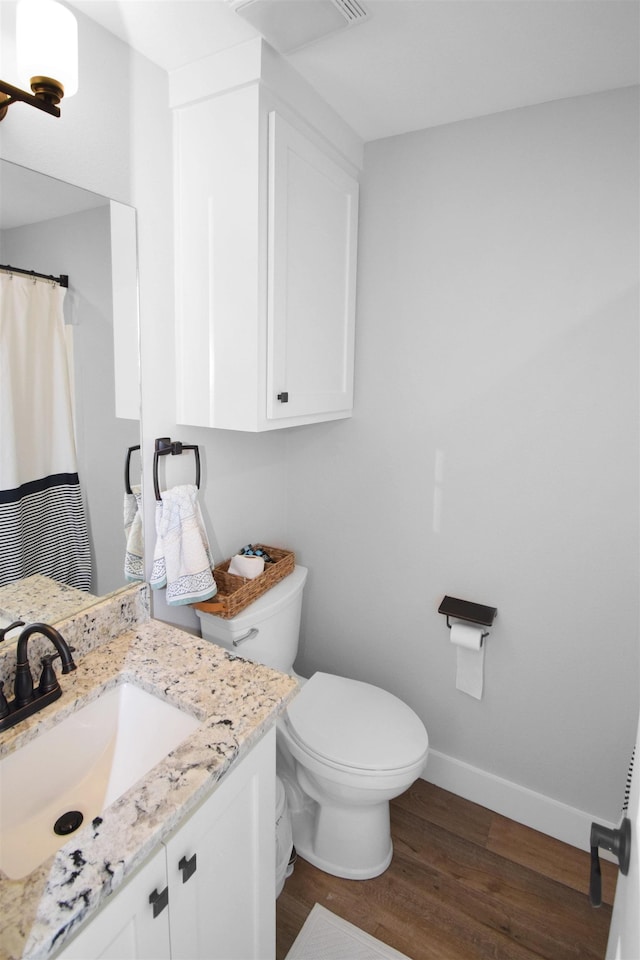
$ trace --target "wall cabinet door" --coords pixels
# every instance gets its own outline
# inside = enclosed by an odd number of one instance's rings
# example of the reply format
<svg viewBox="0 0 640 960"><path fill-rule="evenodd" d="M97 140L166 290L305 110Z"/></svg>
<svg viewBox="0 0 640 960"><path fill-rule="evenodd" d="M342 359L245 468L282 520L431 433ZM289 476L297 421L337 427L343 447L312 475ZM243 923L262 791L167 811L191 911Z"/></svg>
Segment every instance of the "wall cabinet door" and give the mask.
<svg viewBox="0 0 640 960"><path fill-rule="evenodd" d="M273 111L269 115L268 372L267 417L277 419L351 410L353 401L353 366L358 190L358 183L298 130Z"/></svg>
<svg viewBox="0 0 640 960"><path fill-rule="evenodd" d="M268 960L275 957L275 730L271 730L161 847L105 905L92 921L59 953L58 960L237 960Z"/></svg>

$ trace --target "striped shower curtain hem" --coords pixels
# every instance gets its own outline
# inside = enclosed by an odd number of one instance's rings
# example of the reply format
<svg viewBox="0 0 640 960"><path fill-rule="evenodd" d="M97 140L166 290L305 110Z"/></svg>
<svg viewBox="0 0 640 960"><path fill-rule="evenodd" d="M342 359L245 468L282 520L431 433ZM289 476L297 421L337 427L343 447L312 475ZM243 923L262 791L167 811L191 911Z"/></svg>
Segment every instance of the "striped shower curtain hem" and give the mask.
<svg viewBox="0 0 640 960"><path fill-rule="evenodd" d="M92 569L91 552L78 473L63 473L28 482L13 490L0 491L0 529L2 533L0 545L0 586L4 586L17 580L38 573L70 586L89 591L91 587Z"/></svg>

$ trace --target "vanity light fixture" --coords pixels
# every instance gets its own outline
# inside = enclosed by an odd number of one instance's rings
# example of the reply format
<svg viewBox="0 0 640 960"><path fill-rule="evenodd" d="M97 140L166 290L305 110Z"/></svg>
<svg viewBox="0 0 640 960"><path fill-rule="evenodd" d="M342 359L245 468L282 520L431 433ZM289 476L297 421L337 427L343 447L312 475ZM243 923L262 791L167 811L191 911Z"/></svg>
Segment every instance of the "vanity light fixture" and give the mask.
<svg viewBox="0 0 640 960"><path fill-rule="evenodd" d="M72 96L78 89L78 59L77 20L69 9L54 0L19 0L16 13L16 55L18 74L31 87L32 93L0 80L0 93L7 95L0 100L0 121L4 118L10 105L16 102L24 102L55 117L60 117L59 101L65 96Z"/></svg>

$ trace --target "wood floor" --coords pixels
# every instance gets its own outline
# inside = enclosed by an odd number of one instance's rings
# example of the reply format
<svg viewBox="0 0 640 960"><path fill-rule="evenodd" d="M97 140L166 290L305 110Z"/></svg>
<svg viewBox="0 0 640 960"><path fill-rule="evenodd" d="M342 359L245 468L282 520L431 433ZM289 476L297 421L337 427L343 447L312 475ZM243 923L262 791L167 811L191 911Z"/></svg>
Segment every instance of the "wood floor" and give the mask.
<svg viewBox="0 0 640 960"><path fill-rule="evenodd" d="M329 876L299 859L277 902L277 960L283 960L315 901L415 960L597 960L605 955L617 871L610 863L602 862L604 906L596 910L588 903L589 855L538 833L419 779L409 791L390 804L394 853L392 864L382 876L368 881L351 881Z"/></svg>

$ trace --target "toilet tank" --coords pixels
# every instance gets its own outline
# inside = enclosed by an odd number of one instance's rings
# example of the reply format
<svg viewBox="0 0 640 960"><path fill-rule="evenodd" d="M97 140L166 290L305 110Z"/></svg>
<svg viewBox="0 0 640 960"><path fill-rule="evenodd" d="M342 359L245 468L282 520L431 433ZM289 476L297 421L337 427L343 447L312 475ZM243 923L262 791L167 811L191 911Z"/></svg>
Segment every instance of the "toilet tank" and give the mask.
<svg viewBox="0 0 640 960"><path fill-rule="evenodd" d="M264 664L285 673L292 673L298 649L303 587L307 576L307 568L297 565L291 573L233 618L225 619L199 610L195 610L201 622L202 637L219 645L235 655Z"/></svg>

